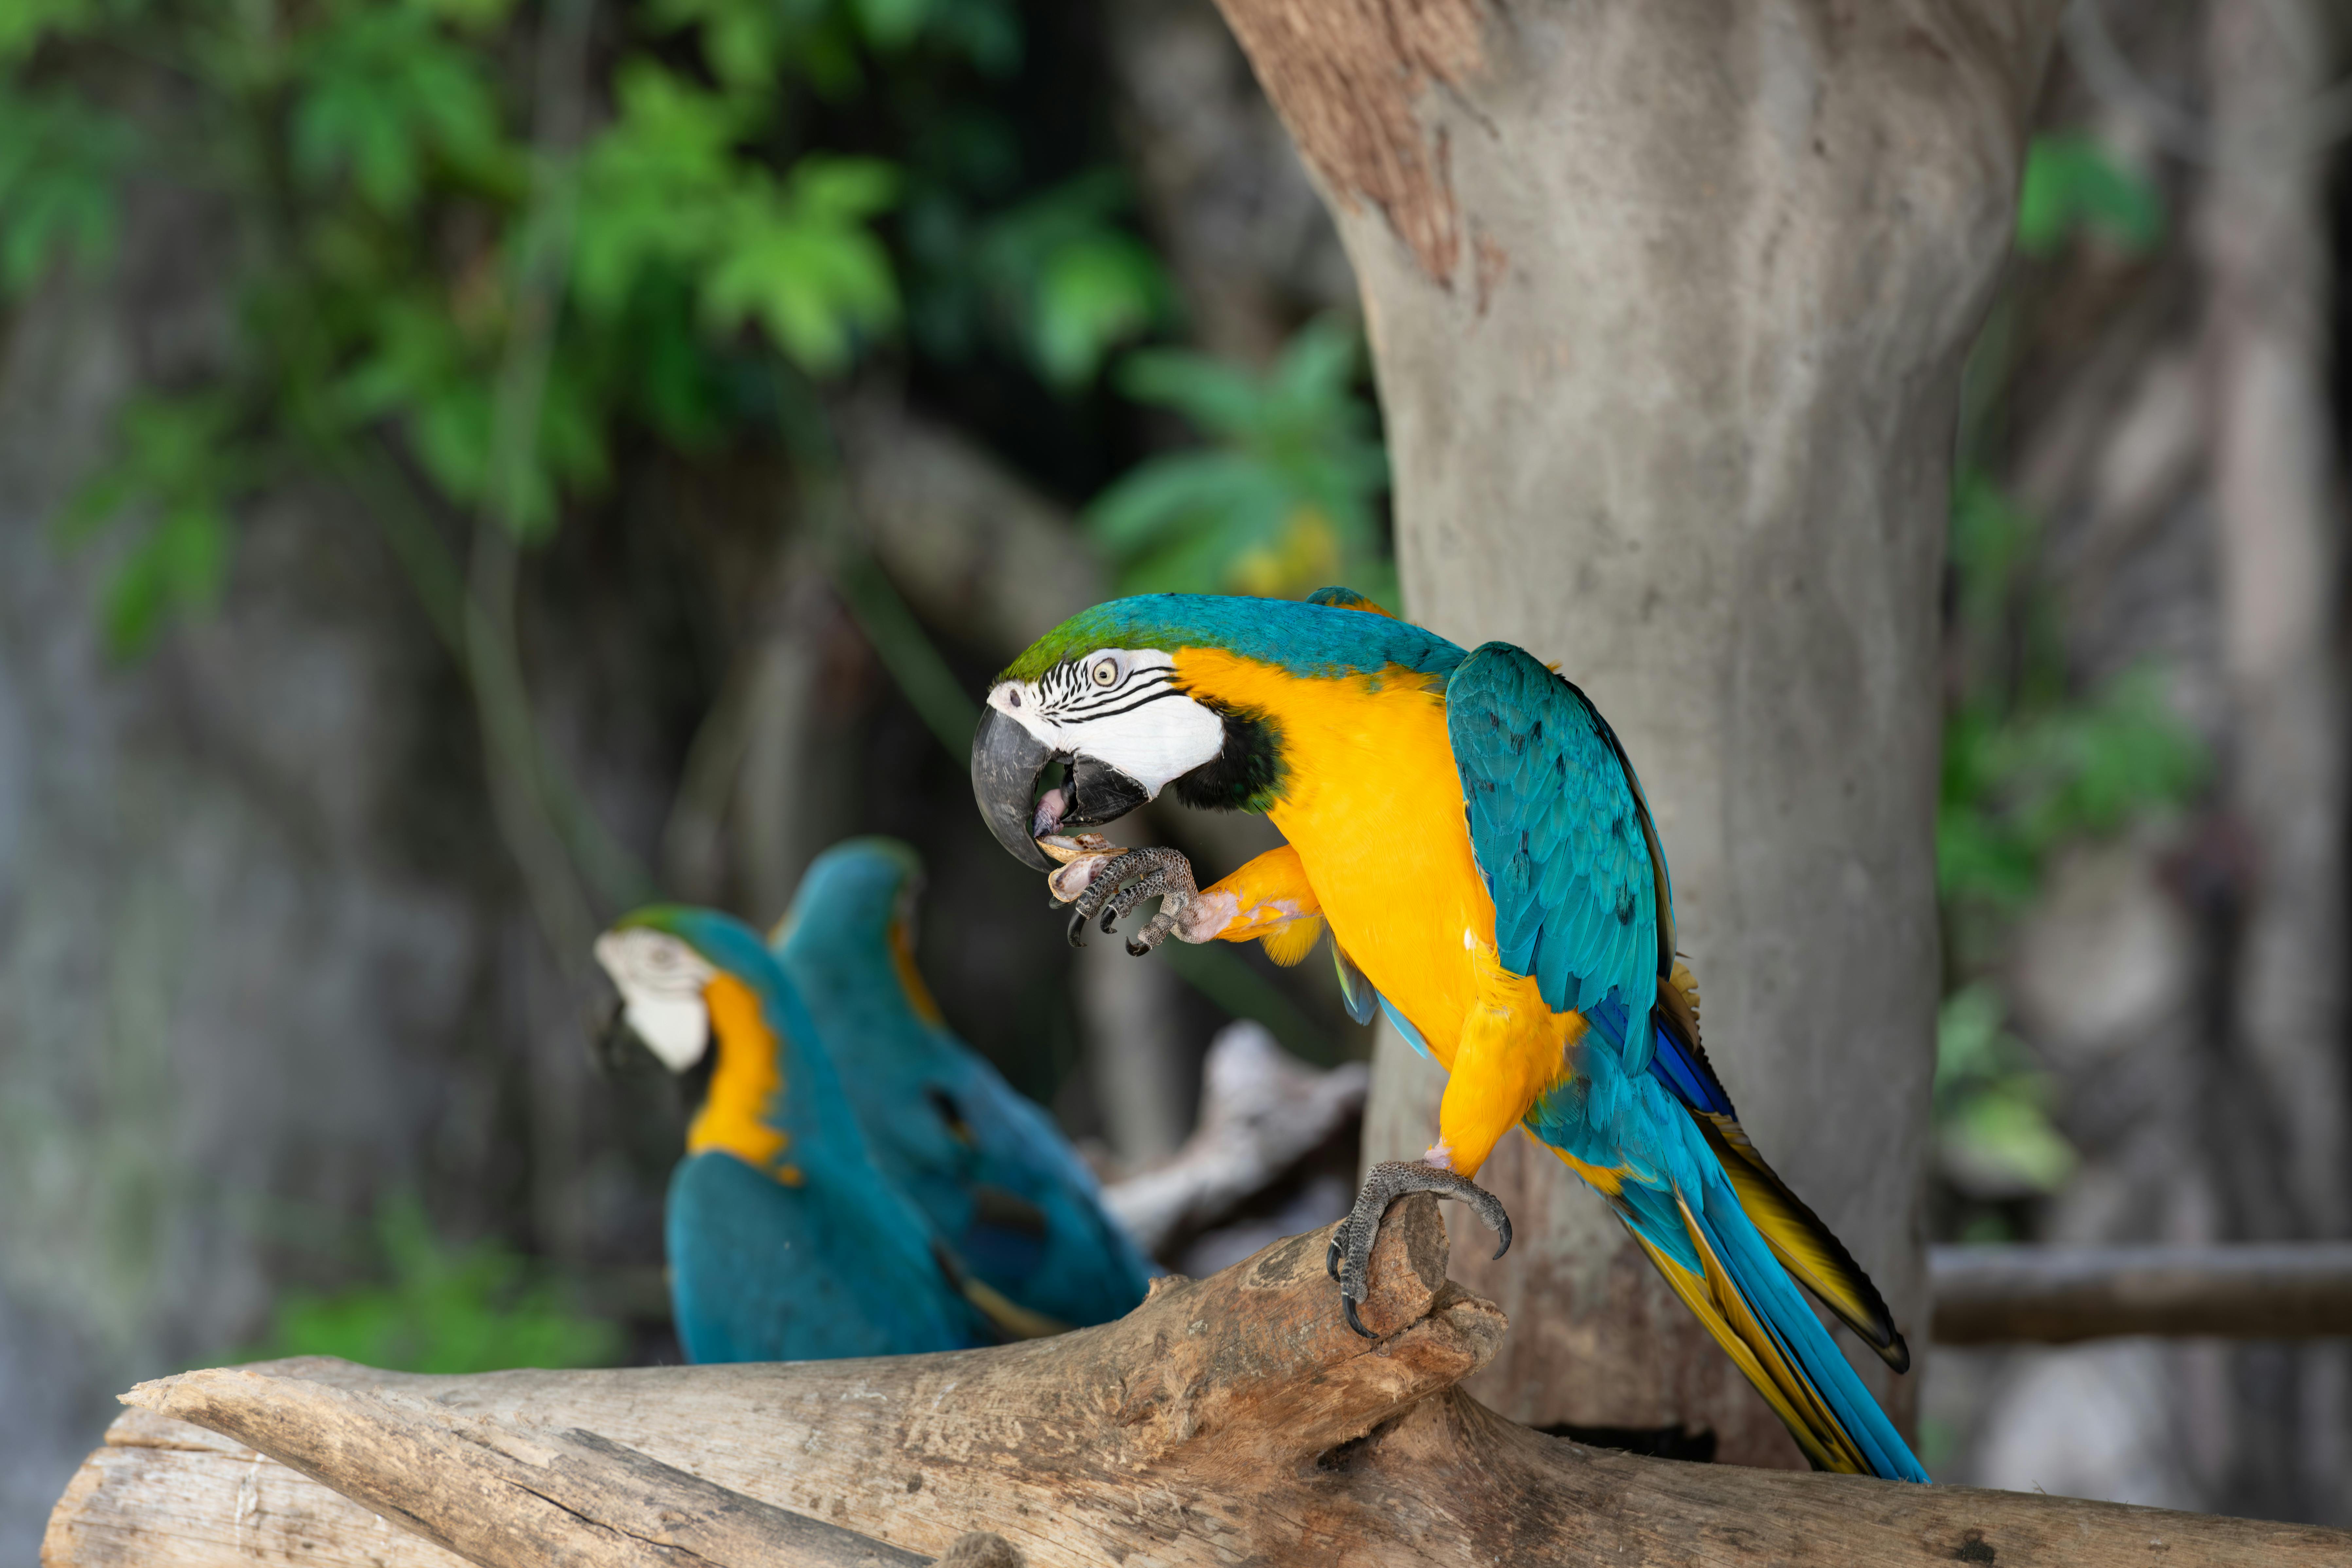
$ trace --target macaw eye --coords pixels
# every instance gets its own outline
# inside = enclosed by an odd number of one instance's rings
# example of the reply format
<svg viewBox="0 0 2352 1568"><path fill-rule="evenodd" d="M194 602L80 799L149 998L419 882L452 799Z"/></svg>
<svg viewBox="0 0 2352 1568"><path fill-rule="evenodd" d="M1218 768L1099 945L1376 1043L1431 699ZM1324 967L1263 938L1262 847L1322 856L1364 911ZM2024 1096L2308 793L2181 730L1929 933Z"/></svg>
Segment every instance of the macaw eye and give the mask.
<svg viewBox="0 0 2352 1568"><path fill-rule="evenodd" d="M1118 669L1115 660L1105 658L1097 662L1092 668L1091 676L1097 686L1107 688L1114 685L1118 678Z"/></svg>

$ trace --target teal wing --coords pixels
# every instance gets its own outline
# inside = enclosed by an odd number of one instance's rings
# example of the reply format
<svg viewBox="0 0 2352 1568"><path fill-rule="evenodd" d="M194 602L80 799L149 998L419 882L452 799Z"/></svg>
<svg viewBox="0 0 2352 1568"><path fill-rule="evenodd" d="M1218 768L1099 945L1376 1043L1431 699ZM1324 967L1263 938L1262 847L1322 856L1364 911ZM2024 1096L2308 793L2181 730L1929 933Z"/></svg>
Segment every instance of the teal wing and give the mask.
<svg viewBox="0 0 2352 1568"><path fill-rule="evenodd" d="M1635 776L1612 732L1580 690L1514 646L1491 642L1475 650L1454 672L1446 691L1449 735L1463 788L1474 857L1496 905L1496 942L1503 968L1536 979L1545 1002L1556 1012L1589 1013L1614 994L1629 1017L1646 1018L1674 947L1664 866ZM1629 1048L1646 1046L1645 1030L1627 1030Z"/></svg>

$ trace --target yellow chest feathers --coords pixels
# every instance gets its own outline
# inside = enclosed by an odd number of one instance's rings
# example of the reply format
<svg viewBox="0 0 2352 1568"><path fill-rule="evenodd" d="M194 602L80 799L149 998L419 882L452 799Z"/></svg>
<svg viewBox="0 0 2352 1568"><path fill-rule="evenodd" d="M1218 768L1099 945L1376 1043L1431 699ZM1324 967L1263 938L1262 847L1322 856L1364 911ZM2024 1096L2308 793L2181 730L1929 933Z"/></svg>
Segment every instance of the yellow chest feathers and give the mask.
<svg viewBox="0 0 2352 1568"><path fill-rule="evenodd" d="M783 1158L792 1140L767 1121L784 1089L776 1041L755 992L740 979L721 973L703 991L719 1056L704 1102L688 1127L688 1153L722 1150L788 1185L802 1184L802 1171Z"/></svg>
<svg viewBox="0 0 2352 1568"><path fill-rule="evenodd" d="M1417 1026L1439 1060L1449 1063L1466 1016L1480 996L1480 973L1474 948L1493 943L1494 909L1472 858L1459 777L1447 732L1442 684L1404 668L1333 679L1307 679L1216 649L1187 649L1176 657L1180 683L1220 702L1261 713L1277 729L1284 768L1269 817L1295 849L1336 938L1374 986Z"/></svg>

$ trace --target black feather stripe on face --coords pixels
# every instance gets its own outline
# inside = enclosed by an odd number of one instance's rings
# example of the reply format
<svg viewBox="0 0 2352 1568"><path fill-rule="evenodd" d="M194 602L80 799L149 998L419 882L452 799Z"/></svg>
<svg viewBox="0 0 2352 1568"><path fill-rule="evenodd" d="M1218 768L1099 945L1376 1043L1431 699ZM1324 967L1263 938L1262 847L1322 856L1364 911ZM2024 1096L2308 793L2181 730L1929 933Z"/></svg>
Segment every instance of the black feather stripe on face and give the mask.
<svg viewBox="0 0 2352 1568"><path fill-rule="evenodd" d="M1223 741L1215 758L1172 781L1171 786L1180 804L1197 809L1265 812L1280 797L1287 772L1283 754L1279 722L1262 710L1227 705L1194 692L1192 699L1218 714L1223 725Z"/></svg>

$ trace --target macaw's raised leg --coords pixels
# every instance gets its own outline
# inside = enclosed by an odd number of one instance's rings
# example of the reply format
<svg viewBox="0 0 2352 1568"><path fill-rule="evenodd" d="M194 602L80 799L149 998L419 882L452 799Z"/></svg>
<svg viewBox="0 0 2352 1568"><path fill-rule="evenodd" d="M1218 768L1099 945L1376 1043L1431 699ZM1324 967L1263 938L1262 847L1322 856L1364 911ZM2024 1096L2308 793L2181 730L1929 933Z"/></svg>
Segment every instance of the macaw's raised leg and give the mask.
<svg viewBox="0 0 2352 1568"><path fill-rule="evenodd" d="M1350 1213L1334 1233L1327 1252L1327 1271L1339 1282L1344 1315L1351 1330L1367 1338L1374 1337L1359 1318L1358 1306L1365 1298L1368 1268L1381 1219L1391 1204L1409 1194L1424 1192L1467 1204L1498 1237L1497 1259L1511 1247L1512 1226L1507 1214L1497 1198L1458 1173L1418 1163L1388 1162L1375 1165L1368 1175Z"/></svg>
<svg viewBox="0 0 2352 1568"><path fill-rule="evenodd" d="M1096 869L1076 899L1067 932L1072 945L1081 945L1084 925L1099 914L1099 930L1112 935L1116 922L1144 900L1156 897L1161 900L1160 910L1126 944L1129 952L1139 957L1155 949L1171 933L1179 931L1200 895L1190 861L1177 849L1162 847L1129 850Z"/></svg>

